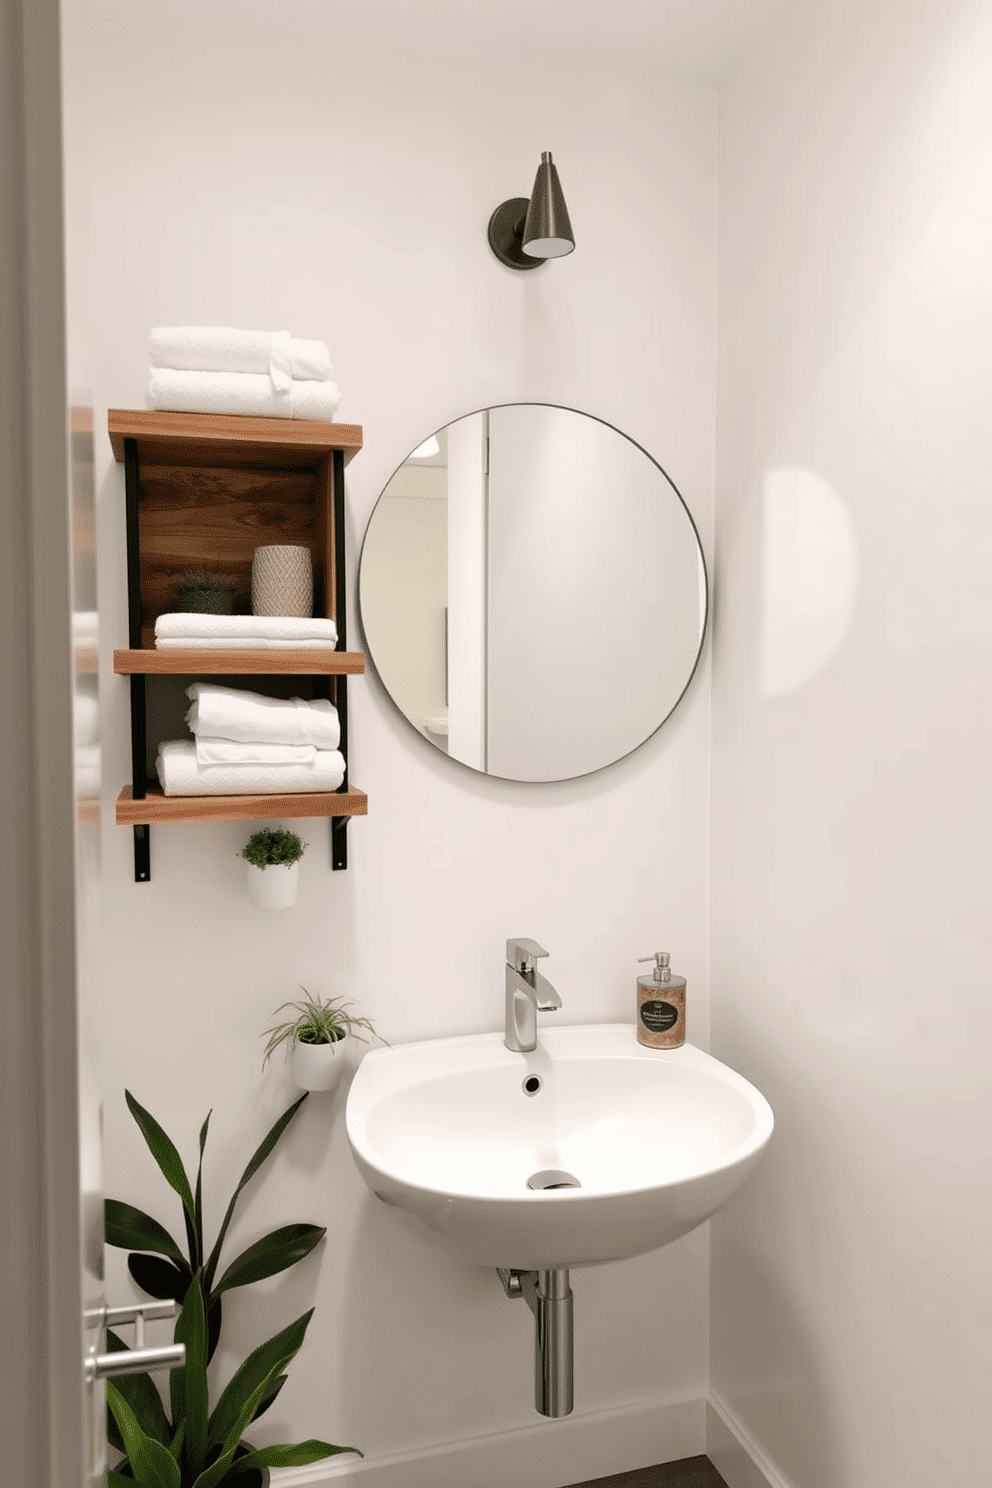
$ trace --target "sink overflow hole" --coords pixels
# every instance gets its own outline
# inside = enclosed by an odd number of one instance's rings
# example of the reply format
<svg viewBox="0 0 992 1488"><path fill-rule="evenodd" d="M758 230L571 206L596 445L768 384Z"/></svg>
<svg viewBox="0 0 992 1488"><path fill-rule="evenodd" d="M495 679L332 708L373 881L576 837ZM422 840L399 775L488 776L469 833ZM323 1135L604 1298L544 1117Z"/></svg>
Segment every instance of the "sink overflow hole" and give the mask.
<svg viewBox="0 0 992 1488"><path fill-rule="evenodd" d="M543 1082L539 1076L535 1075L530 1075L523 1080L522 1087L524 1093L530 1096L536 1095L541 1090Z"/></svg>
<svg viewBox="0 0 992 1488"><path fill-rule="evenodd" d="M541 1170L530 1176L527 1181L527 1187L533 1190L542 1191L566 1188L581 1188L580 1180L564 1170Z"/></svg>

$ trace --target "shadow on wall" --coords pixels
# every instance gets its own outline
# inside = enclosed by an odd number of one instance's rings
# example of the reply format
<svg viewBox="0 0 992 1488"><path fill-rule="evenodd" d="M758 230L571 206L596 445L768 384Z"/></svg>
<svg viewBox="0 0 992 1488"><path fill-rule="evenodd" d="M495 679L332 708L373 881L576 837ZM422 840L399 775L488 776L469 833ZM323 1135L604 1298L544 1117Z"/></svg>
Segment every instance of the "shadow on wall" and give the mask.
<svg viewBox="0 0 992 1488"><path fill-rule="evenodd" d="M744 1342L746 1353L735 1366L736 1385L733 1399L724 1398L719 1381L714 1381L714 1395L735 1414L746 1414L749 1432L761 1443L784 1482L808 1488L856 1488L846 1472L840 1449L837 1424L826 1386L826 1369L821 1367L811 1343L814 1333L789 1291L784 1277L731 1237L741 1232L727 1223L724 1234L714 1237L721 1256L714 1275L726 1278L711 1299L715 1335ZM751 1192L747 1201L761 1207L763 1194ZM775 1205L770 1190L764 1195L766 1211ZM761 1172L751 1177L752 1188L757 1189Z"/></svg>
<svg viewBox="0 0 992 1488"><path fill-rule="evenodd" d="M341 1348L347 1367L341 1382L343 1418L367 1423L370 1429L362 1444L370 1458L533 1423L533 1342L531 1313L507 1302L495 1273L454 1259L415 1219L367 1194L362 1198L348 1265L342 1270L341 1287L348 1299Z"/></svg>

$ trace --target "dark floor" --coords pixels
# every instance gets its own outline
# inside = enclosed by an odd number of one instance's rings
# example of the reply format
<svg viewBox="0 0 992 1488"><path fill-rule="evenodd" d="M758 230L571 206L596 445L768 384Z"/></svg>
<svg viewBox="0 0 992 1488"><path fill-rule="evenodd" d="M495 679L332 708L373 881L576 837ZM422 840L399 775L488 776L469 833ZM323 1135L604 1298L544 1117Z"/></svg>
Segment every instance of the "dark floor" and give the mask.
<svg viewBox="0 0 992 1488"><path fill-rule="evenodd" d="M666 1464L641 1469L636 1471L587 1481L572 1488L726 1488L725 1480L719 1475L707 1457L701 1455Z"/></svg>

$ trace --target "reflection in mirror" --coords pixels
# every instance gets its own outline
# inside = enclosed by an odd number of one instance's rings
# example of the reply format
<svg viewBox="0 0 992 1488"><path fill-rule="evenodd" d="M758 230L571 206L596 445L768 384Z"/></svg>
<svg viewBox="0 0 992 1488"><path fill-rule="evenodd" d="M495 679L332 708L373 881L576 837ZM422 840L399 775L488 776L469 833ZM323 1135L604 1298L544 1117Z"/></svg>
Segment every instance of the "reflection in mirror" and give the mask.
<svg viewBox="0 0 992 1488"><path fill-rule="evenodd" d="M360 563L360 608L367 650L390 696L411 724L437 747L475 770L518 781L553 781L581 776L620 759L646 740L671 713L688 685L701 651L707 608L706 574L698 535L683 500L662 469L634 442L597 418L548 404L511 404L483 410L449 424L416 448L388 482L369 520Z"/></svg>

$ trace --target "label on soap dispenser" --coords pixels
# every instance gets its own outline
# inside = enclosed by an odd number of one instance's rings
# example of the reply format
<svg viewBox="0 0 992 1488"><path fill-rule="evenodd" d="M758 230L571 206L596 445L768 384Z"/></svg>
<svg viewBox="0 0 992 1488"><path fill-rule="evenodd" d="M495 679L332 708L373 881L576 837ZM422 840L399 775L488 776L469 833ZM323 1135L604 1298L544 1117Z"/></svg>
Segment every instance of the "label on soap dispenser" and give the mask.
<svg viewBox="0 0 992 1488"><path fill-rule="evenodd" d="M648 979L638 980L637 1037L641 1045L662 1049L678 1048L685 1042L685 979L672 977L669 982L660 984Z"/></svg>
<svg viewBox="0 0 992 1488"><path fill-rule="evenodd" d="M642 1021L647 1029L653 1033L661 1033L666 1032L674 1026L678 1020L679 1010L676 1006L666 1001L656 999L646 1001L641 1005L640 1014Z"/></svg>

